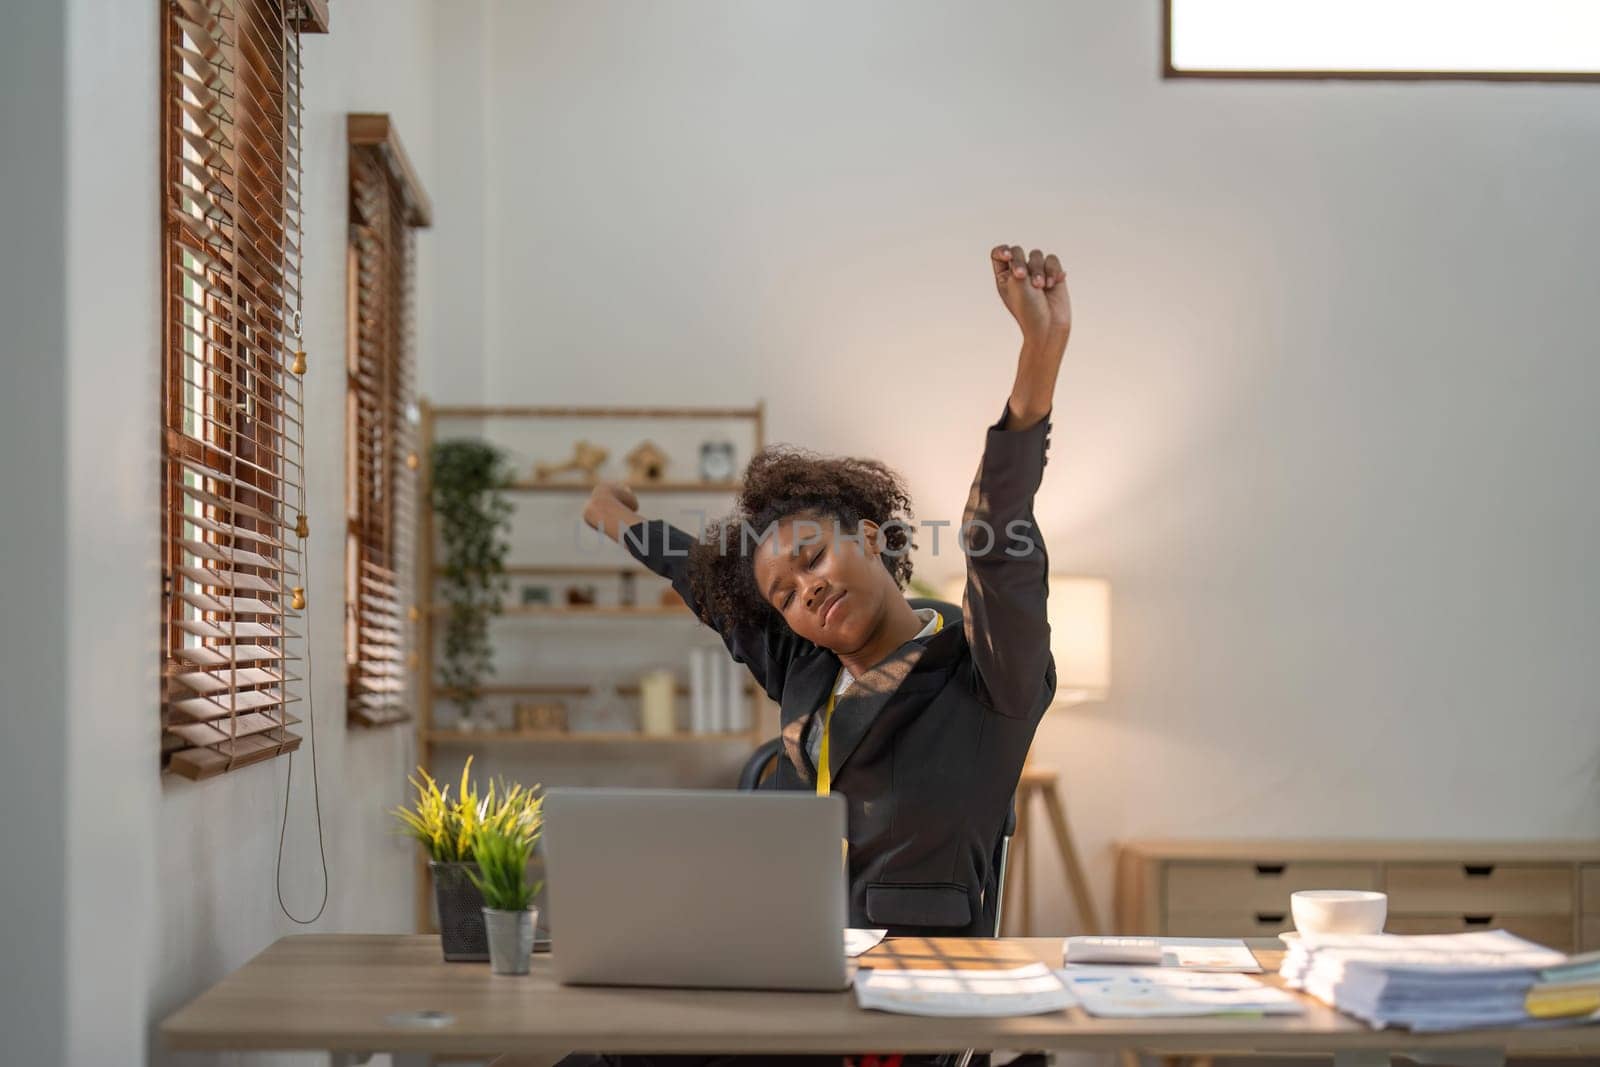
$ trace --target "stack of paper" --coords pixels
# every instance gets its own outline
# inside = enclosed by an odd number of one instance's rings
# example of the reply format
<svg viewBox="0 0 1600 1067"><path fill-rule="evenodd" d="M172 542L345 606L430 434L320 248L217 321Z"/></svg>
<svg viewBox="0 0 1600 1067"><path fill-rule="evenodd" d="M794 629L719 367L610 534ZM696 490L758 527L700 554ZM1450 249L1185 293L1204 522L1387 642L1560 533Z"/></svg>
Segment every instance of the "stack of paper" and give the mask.
<svg viewBox="0 0 1600 1067"><path fill-rule="evenodd" d="M855 980L856 999L862 1008L910 1015L956 1017L1000 1017L1043 1014L1063 1011L1075 1002L1063 979L1040 962L1026 966L999 970L861 970Z"/></svg>
<svg viewBox="0 0 1600 1067"><path fill-rule="evenodd" d="M690 653L690 731L696 734L727 733L741 733L750 730L752 716L749 697L745 687L749 675L744 665L734 661L725 648L720 646L693 648Z"/></svg>
<svg viewBox="0 0 1600 1067"><path fill-rule="evenodd" d="M1540 971L1538 983L1529 990L1525 1002L1526 1010L1535 1017L1545 1019L1567 1019L1584 1016L1600 1016L1600 952L1589 952Z"/></svg>
<svg viewBox="0 0 1600 1067"><path fill-rule="evenodd" d="M1222 1014L1287 1015L1301 1014L1304 1006L1297 998L1245 974L1196 972L1173 968L1114 965L1077 965L1060 972L1083 1009L1093 1016L1116 1018L1209 1016Z"/></svg>
<svg viewBox="0 0 1600 1067"><path fill-rule="evenodd" d="M1420 1032L1523 1025L1534 1021L1525 1008L1525 997L1538 978L1539 970L1562 963L1564 955L1498 930L1454 935L1303 935L1290 946L1280 971L1289 985L1306 991L1338 1009L1378 1027L1403 1026Z"/></svg>

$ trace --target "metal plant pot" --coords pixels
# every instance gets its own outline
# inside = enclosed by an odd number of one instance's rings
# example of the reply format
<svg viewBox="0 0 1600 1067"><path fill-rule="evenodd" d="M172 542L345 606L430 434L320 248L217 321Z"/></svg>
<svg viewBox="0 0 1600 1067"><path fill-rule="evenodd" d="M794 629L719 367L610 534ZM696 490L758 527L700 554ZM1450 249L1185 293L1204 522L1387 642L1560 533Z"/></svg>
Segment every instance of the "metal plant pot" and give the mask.
<svg viewBox="0 0 1600 1067"><path fill-rule="evenodd" d="M481 893L467 876L468 871L479 872L475 863L448 863L430 862L429 866L432 876L435 926L439 930L444 961L453 962L481 962L489 960L489 948L484 919L484 901Z"/></svg>
<svg viewBox="0 0 1600 1067"><path fill-rule="evenodd" d="M503 975L524 975L529 973L534 941L536 909L520 911L504 911L483 907L482 913L487 935L492 973Z"/></svg>

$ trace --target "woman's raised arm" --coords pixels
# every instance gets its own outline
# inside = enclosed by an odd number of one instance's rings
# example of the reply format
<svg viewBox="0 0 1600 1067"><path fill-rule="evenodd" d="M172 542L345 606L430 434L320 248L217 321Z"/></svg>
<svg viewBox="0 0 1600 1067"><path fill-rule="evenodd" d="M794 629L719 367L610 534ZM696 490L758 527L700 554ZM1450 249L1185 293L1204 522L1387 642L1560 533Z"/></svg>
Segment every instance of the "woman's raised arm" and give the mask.
<svg viewBox="0 0 1600 1067"><path fill-rule="evenodd" d="M1032 508L1045 463L1055 385L1070 330L1071 313L1064 273L1057 257L1002 244L990 253L998 295L1021 327L1023 338L1013 385L1005 410L986 433L985 450L967 500L960 543L966 558L965 625L984 701L997 712L1015 718L1038 718L1049 705L1056 685L1047 612L1049 561Z"/></svg>
<svg viewBox="0 0 1600 1067"><path fill-rule="evenodd" d="M745 665L770 698L779 701L788 664L798 649L798 641L785 625L777 624L764 627L734 625L727 619L709 616L698 601L689 573L690 558L695 536L660 519L649 519L639 513L637 496L622 483L604 482L596 486L584 511L584 521L621 544L632 556L656 574L666 578L696 617L719 634L734 660Z"/></svg>

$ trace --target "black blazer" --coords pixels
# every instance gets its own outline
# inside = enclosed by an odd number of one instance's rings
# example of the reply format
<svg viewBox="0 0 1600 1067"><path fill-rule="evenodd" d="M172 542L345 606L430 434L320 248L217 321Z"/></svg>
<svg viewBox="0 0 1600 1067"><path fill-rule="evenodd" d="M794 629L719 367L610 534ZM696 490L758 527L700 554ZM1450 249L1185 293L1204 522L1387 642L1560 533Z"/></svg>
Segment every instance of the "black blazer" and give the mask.
<svg viewBox="0 0 1600 1067"><path fill-rule="evenodd" d="M1048 558L1032 512L1046 457L1050 419L1023 430L1008 430L1009 410L987 431L985 449L965 507L963 526L981 520L995 534L990 540L978 526L970 535L963 612L937 633L905 645L855 682L836 702L831 731L832 789L848 799L850 917L854 926L887 927L893 935L989 936L993 929L997 847L1037 724L1055 696L1056 680L1047 619ZM797 637L775 614L765 627L737 627L710 620L736 661L744 663L771 699L779 703L786 754L763 788L814 790L816 773L801 741L810 717L824 705L841 665L835 653ZM638 560L667 579L703 620L706 616L687 581L687 552L694 536L657 519L630 526L621 541ZM940 553L958 551L955 528L939 528Z"/></svg>

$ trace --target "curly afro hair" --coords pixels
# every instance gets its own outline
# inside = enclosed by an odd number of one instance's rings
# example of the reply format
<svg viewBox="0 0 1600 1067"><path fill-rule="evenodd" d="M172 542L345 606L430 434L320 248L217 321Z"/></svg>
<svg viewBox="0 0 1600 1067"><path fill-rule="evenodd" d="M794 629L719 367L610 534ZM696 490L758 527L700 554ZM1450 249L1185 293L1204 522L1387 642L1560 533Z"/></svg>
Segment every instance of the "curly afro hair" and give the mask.
<svg viewBox="0 0 1600 1067"><path fill-rule="evenodd" d="M762 626L780 616L757 588L753 566L756 539L774 523L795 516L836 521L845 532L856 533L863 518L883 527L885 547L880 559L899 587L904 588L914 570L910 554L911 500L901 476L877 460L828 456L794 446L774 444L751 458L733 512L708 524L704 536L690 549L689 580L705 623L721 617L725 624Z"/></svg>

